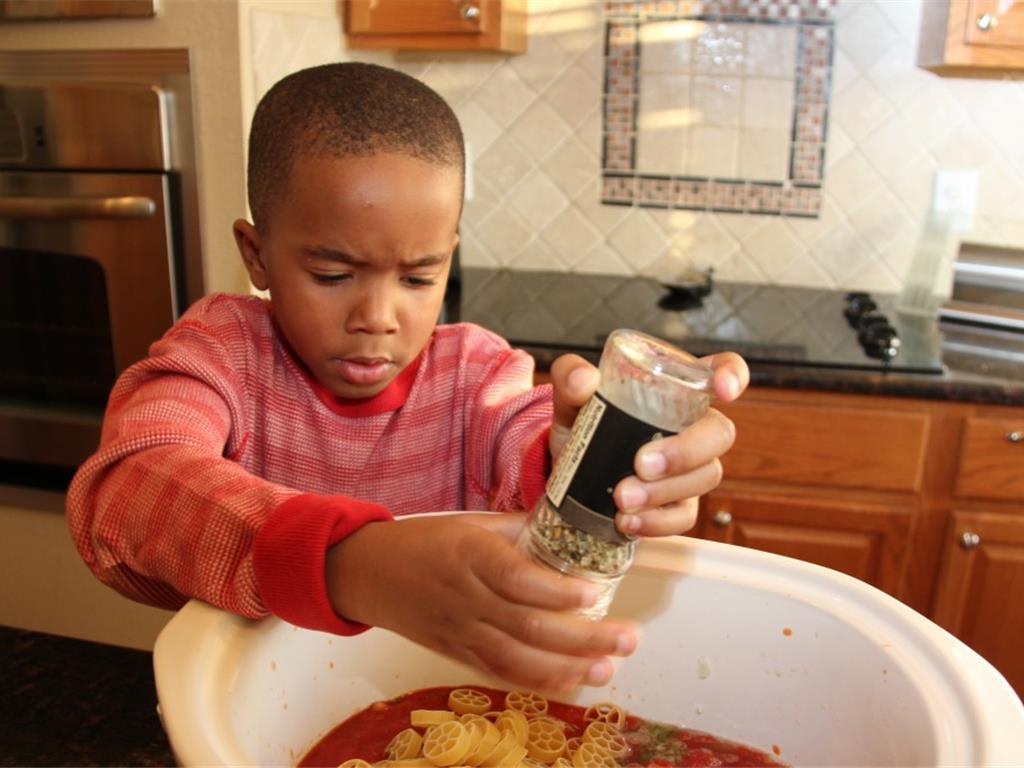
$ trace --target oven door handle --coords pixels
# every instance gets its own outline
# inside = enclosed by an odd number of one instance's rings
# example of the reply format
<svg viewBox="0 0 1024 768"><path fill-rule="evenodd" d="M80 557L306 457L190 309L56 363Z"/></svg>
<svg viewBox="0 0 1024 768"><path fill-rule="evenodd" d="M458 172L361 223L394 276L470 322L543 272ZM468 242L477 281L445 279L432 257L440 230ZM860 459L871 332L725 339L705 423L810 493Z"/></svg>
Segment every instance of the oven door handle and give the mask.
<svg viewBox="0 0 1024 768"><path fill-rule="evenodd" d="M67 220L88 219L134 219L151 217L157 211L157 205L151 198L143 196L62 197L40 197L0 196L0 218L15 219Z"/></svg>

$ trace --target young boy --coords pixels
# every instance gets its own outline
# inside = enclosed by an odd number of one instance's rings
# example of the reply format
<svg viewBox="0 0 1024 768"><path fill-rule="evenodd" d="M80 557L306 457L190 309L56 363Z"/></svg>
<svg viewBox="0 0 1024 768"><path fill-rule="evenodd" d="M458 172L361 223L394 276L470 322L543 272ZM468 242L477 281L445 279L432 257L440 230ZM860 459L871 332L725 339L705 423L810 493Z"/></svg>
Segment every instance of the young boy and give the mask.
<svg viewBox="0 0 1024 768"><path fill-rule="evenodd" d="M275 614L298 625L343 635L378 625L520 685L546 689L606 683L612 674L610 656L630 654L636 643L635 628L621 621L588 622L571 611L595 599L591 586L532 564L514 545L523 515L436 515L393 523L392 516L454 510L525 510L536 501L578 409L596 388L596 370L577 355L564 356L552 367L553 386L532 387L532 360L490 332L469 324L436 326L463 203L464 143L456 117L442 98L415 79L384 67L350 62L307 69L283 79L260 101L251 128L248 185L253 222L236 221L234 237L253 284L271 298L214 294L195 303L142 361L123 373L110 397L100 448L79 470L68 493L68 516L74 542L99 579L134 599L175 610L192 596L249 618ZM621 529L642 536L686 531L694 522L694 498L718 484L720 455L732 444L732 423L714 411L683 434L648 444L636 458L637 476L624 479L615 490ZM746 387L747 368L736 355L714 357L716 394L729 401Z"/></svg>

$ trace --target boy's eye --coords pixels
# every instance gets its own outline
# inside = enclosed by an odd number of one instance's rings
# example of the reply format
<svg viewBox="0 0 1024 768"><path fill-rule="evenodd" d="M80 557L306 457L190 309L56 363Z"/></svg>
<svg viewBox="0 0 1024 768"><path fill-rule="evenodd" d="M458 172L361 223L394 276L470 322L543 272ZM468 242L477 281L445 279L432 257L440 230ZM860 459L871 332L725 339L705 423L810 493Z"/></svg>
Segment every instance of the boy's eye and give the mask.
<svg viewBox="0 0 1024 768"><path fill-rule="evenodd" d="M345 273L333 274L312 273L313 278L316 283L324 285L334 285L339 283L351 276Z"/></svg>
<svg viewBox="0 0 1024 768"><path fill-rule="evenodd" d="M424 286L430 286L436 284L436 279L413 275L408 275L404 278L408 285L417 287Z"/></svg>

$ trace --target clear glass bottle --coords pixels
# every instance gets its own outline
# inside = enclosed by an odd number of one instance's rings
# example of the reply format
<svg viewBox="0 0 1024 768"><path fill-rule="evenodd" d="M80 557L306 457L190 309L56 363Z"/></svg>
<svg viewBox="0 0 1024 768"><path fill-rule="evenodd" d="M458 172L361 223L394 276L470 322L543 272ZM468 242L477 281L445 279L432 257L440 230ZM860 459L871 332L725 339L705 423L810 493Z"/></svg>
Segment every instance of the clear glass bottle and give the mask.
<svg viewBox="0 0 1024 768"><path fill-rule="evenodd" d="M637 539L621 534L615 526L616 505L611 494L619 480L633 474L635 452L649 441L679 432L700 418L709 408L711 369L689 354L645 333L619 328L608 337L599 362L600 383L596 394L581 409L548 481L546 491L531 512L519 545L537 561L569 575L585 579L603 587L596 605L580 613L595 620L605 615L619 582L632 563Z"/></svg>

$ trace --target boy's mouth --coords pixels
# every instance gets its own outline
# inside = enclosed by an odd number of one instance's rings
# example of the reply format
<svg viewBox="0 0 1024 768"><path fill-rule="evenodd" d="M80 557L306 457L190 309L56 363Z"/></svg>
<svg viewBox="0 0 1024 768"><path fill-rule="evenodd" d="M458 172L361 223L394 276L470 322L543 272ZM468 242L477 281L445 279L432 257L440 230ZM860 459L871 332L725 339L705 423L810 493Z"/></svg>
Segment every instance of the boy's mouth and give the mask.
<svg viewBox="0 0 1024 768"><path fill-rule="evenodd" d="M393 362L385 358L343 358L336 361L337 369L342 378L349 384L360 385L373 385L381 382L392 372Z"/></svg>

